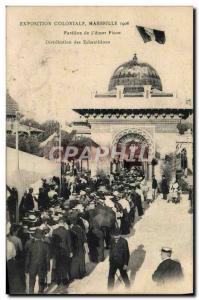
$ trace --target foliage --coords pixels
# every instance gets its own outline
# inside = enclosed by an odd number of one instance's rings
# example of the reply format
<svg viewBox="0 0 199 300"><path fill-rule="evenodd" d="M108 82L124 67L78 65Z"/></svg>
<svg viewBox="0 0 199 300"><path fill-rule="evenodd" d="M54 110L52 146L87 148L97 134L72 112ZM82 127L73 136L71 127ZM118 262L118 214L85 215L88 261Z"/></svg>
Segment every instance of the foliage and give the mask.
<svg viewBox="0 0 199 300"><path fill-rule="evenodd" d="M50 120L45 122L40 125L40 129L44 131L41 136L43 142L45 140L54 133L59 131L59 122L54 120Z"/></svg>
<svg viewBox="0 0 199 300"><path fill-rule="evenodd" d="M21 151L36 155L41 156L41 155L39 147L39 141L37 136L32 136L22 135L24 136L19 136L19 150L21 150ZM8 147L15 148L16 146L16 136L11 134L7 134L6 139L6 143Z"/></svg>
<svg viewBox="0 0 199 300"><path fill-rule="evenodd" d="M20 120L20 124L21 124L34 127L38 129L43 130L44 131L37 136L36 135L26 136L28 135L19 136L19 150L40 156L44 155L44 150L39 148L39 144L44 141L55 132L59 132L59 122L54 120L49 120L42 123L41 124L36 121L33 119L24 119L24 118ZM62 130L61 135L62 139L61 143L64 148L68 145L74 145L74 132L73 130L70 134ZM11 134L7 134L6 138L7 146L13 148L15 148L15 135ZM49 152L52 146L55 146L56 141L54 139L50 144L48 150L45 151Z"/></svg>
<svg viewBox="0 0 199 300"><path fill-rule="evenodd" d="M28 126L34 127L38 129L42 129L39 127L41 127L40 123L34 120L35 119L25 118L24 120L24 118L20 120L20 124L22 124Z"/></svg>
<svg viewBox="0 0 199 300"><path fill-rule="evenodd" d="M155 153L155 157L156 159L160 159L161 156L159 152L157 150Z"/></svg>
<svg viewBox="0 0 199 300"><path fill-rule="evenodd" d="M177 126L177 128L180 134L184 134L187 130L192 128L192 124L188 123L178 123Z"/></svg>
<svg viewBox="0 0 199 300"><path fill-rule="evenodd" d="M55 132L58 132L59 130L59 122L54 120L49 120L42 123L41 124L33 119L26 118L28 119L22 119L20 120L20 124L21 124L34 127L38 129L43 130L43 132L39 135L38 140L41 142L45 140Z"/></svg>
<svg viewBox="0 0 199 300"><path fill-rule="evenodd" d="M9 134L7 134L6 137L6 144L8 147L15 148L16 143L16 139L15 135Z"/></svg>
<svg viewBox="0 0 199 300"><path fill-rule="evenodd" d="M19 150L30 153L31 154L33 154L38 155L39 153L39 144L38 137L36 136L20 136L19 139Z"/></svg>
<svg viewBox="0 0 199 300"><path fill-rule="evenodd" d="M180 189L184 192L188 192L190 189L190 187L188 183L182 178L181 178L178 180Z"/></svg>
<svg viewBox="0 0 199 300"><path fill-rule="evenodd" d="M175 154L171 153L167 155L166 155L162 165L161 166L161 170L163 176L164 174L167 180L169 184L170 183L172 179L175 175L174 162L175 164Z"/></svg>

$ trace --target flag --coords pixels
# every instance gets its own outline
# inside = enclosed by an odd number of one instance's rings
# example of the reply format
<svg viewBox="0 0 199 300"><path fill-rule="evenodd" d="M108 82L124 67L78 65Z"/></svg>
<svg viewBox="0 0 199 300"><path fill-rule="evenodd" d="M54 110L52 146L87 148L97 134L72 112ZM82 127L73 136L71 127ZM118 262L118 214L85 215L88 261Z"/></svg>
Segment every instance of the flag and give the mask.
<svg viewBox="0 0 199 300"><path fill-rule="evenodd" d="M136 26L138 31L140 34L144 42L144 43L152 41L155 41L159 43L160 44L164 44L166 40L165 33L164 31L156 30L157 29L152 29L140 26Z"/></svg>

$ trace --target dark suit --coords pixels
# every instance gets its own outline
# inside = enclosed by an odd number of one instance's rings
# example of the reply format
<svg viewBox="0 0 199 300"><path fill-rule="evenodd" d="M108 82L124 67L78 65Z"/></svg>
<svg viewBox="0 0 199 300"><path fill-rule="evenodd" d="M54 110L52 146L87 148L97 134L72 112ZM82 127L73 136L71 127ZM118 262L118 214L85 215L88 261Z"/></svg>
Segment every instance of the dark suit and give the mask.
<svg viewBox="0 0 199 300"><path fill-rule="evenodd" d="M31 193L28 193L26 196L24 203L24 211L27 212L29 210L33 210L34 208L34 202L33 197Z"/></svg>
<svg viewBox="0 0 199 300"><path fill-rule="evenodd" d="M96 241L97 257L97 261L100 262L104 261L104 234L101 228L98 228L97 226L92 229L92 234L94 235L93 242ZM92 246L94 246L93 244Z"/></svg>
<svg viewBox="0 0 199 300"><path fill-rule="evenodd" d="M38 274L39 278L39 293L42 293L44 289L45 283L45 279L47 272L50 268L50 264L49 251L47 244L45 243L41 240L32 240L27 251L26 258L25 267L26 273L29 273L29 293L32 294L34 293L34 289L36 277Z"/></svg>
<svg viewBox="0 0 199 300"><path fill-rule="evenodd" d="M118 268L120 271L120 273L125 284L127 288L128 287L130 286L130 282L127 273L128 272L122 268L126 265L128 265L130 253L129 255L129 249L127 240L121 237L120 236L117 242L116 241L116 240L112 238L111 243L109 261L110 261L110 265L108 279L108 287L111 288L114 286L115 275Z"/></svg>
<svg viewBox="0 0 199 300"><path fill-rule="evenodd" d="M163 195L163 199L166 200L167 200L167 194L169 193L169 189L168 184L166 178L164 178L161 183L161 191Z"/></svg>
<svg viewBox="0 0 199 300"><path fill-rule="evenodd" d="M62 187L61 191L61 195L64 199L68 199L70 195L70 191L67 185L65 184L63 184Z"/></svg>
<svg viewBox="0 0 199 300"><path fill-rule="evenodd" d="M135 207L137 207L138 215L141 216L143 215L143 209L142 207L141 196L139 195L134 190L131 194L131 199L133 202Z"/></svg>
<svg viewBox="0 0 199 300"><path fill-rule="evenodd" d="M71 263L71 270L70 268L71 279L79 278L83 278L86 272L85 265L85 249L84 244L86 240L86 238L85 234L83 230L80 226L76 225L73 225L70 230L72 243L72 249L73 255Z"/></svg>
<svg viewBox="0 0 199 300"><path fill-rule="evenodd" d="M70 253L72 253L71 244L71 239L69 231L63 226L61 225L53 231L52 242L54 249L56 264L56 280L58 284L62 283L65 284L68 282L70 275L69 276L70 264Z"/></svg>
<svg viewBox="0 0 199 300"><path fill-rule="evenodd" d="M7 204L9 215L9 219L11 224L13 224L16 220L16 211L17 201L17 197L14 197L16 196L12 193L7 199Z"/></svg>
<svg viewBox="0 0 199 300"><path fill-rule="evenodd" d="M157 189L158 186L157 181L155 178L153 178L152 183L152 189Z"/></svg>
<svg viewBox="0 0 199 300"><path fill-rule="evenodd" d="M39 193L38 198L38 208L42 210L45 209L47 209L49 206L49 198L47 192L43 191Z"/></svg>
<svg viewBox="0 0 199 300"><path fill-rule="evenodd" d="M130 216L125 208L123 211L123 215L121 219L121 226L120 231L121 229L121 234L124 234L125 235L130 233Z"/></svg>
<svg viewBox="0 0 199 300"><path fill-rule="evenodd" d="M155 281L161 284L167 283L169 281L178 279L182 279L183 275L182 268L180 263L174 260L170 259L167 259L160 263L160 264L152 276L153 281Z"/></svg>

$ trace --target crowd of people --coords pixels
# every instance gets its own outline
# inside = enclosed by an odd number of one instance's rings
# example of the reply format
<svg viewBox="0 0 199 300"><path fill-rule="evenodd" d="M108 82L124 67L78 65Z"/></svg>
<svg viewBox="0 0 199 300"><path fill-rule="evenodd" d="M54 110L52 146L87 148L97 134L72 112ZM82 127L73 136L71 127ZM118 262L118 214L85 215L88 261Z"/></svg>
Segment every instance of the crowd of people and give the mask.
<svg viewBox="0 0 199 300"><path fill-rule="evenodd" d="M89 173L81 174L67 173L63 176L61 186L59 178L55 177L41 179L36 188L30 187L21 200L19 208L19 223L15 223L16 211L12 208L16 200L17 190L9 188L8 206L9 220L7 224L7 270L9 289L9 294L35 294L35 284L38 277L39 293L44 293L46 288L54 282L58 285L67 286L73 279L80 279L87 275L86 271L85 256L87 251L90 262L96 263L101 262L105 259L105 248L110 249L112 244L111 239L116 230L120 235L128 235L135 221L135 216L143 217L145 203L154 201L157 196L158 185L155 175L149 186L141 169L135 167L129 171L123 170L118 174L102 175L91 177ZM164 200L170 189L164 176L161 185ZM109 278L111 286L114 278Z"/></svg>

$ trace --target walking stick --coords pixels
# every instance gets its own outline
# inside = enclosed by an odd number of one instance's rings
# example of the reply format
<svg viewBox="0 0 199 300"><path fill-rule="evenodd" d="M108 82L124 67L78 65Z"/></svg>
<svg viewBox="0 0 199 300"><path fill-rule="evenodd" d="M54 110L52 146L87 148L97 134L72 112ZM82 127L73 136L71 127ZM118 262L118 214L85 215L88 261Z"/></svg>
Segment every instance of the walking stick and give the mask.
<svg viewBox="0 0 199 300"><path fill-rule="evenodd" d="M123 281L121 280L119 275L118 275L116 271L116 276L121 283Z"/></svg>

